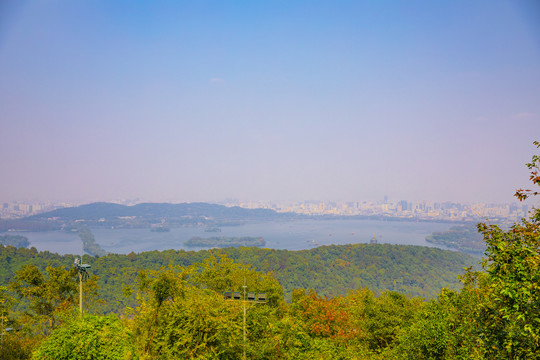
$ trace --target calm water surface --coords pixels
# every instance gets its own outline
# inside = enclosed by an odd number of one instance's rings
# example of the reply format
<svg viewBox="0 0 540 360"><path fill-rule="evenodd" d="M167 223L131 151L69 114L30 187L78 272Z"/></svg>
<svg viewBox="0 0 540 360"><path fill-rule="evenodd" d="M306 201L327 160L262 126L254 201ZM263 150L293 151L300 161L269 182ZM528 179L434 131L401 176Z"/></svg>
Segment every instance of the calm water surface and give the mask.
<svg viewBox="0 0 540 360"><path fill-rule="evenodd" d="M308 249L321 245L361 243L368 243L374 234L379 243L428 246L435 246L425 241L425 237L433 232L447 230L453 224L443 223L394 221L356 220L294 220L296 221L248 223L240 226L221 227L221 232L205 232L203 227L171 228L171 232L152 232L148 229L91 229L98 244L108 252L126 254L132 251L136 253L145 251L175 249L198 250L207 248L193 248L184 246L184 242L193 236L207 237L218 236L238 237L243 236L264 237L266 241L266 248L294 250ZM62 254L80 254L81 244L77 234L55 231L53 232L13 232L27 237L32 245L42 252L46 250Z"/></svg>

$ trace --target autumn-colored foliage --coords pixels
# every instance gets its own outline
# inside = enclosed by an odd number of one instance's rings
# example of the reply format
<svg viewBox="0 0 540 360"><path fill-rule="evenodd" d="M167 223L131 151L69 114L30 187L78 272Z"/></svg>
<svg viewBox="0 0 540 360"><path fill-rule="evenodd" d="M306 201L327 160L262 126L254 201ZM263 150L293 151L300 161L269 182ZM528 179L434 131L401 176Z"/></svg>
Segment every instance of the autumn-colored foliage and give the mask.
<svg viewBox="0 0 540 360"><path fill-rule="evenodd" d="M306 325L309 334L313 336L328 337L333 339L346 340L354 337L357 333L358 329L353 329L350 320L350 315L347 308L347 300L342 297L331 298L320 296L312 290L306 293L305 290L295 290L293 294L291 308L291 313L295 316L299 317Z"/></svg>
<svg viewBox="0 0 540 360"><path fill-rule="evenodd" d="M526 164L530 171L530 175L529 180L535 185L540 186L540 155L533 155L531 162ZM515 197L522 201L532 196L535 196L540 194L539 190L523 189L518 189L515 194ZM534 141L534 145L538 148L540 148L540 141Z"/></svg>

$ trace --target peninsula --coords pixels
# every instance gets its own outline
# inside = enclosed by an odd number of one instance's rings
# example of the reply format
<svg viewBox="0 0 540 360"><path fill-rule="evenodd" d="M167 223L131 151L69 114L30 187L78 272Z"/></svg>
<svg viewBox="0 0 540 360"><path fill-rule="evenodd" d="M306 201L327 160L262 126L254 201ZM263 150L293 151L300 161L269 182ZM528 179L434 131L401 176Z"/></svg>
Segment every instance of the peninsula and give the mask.
<svg viewBox="0 0 540 360"><path fill-rule="evenodd" d="M219 248L228 247L253 246L261 247L265 245L265 241L263 237L214 237L206 238L196 237L192 237L183 244L190 247L221 247Z"/></svg>

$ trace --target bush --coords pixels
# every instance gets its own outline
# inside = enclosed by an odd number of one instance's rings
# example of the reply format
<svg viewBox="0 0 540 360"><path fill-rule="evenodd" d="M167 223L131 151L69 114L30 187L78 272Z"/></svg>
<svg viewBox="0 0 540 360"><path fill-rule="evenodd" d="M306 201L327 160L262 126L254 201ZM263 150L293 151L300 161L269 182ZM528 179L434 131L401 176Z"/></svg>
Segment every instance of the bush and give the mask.
<svg viewBox="0 0 540 360"><path fill-rule="evenodd" d="M37 360L122 360L130 360L135 358L130 334L124 327L122 323L115 315L101 316L85 315L82 320L76 320L55 329L47 339L34 351L32 359Z"/></svg>

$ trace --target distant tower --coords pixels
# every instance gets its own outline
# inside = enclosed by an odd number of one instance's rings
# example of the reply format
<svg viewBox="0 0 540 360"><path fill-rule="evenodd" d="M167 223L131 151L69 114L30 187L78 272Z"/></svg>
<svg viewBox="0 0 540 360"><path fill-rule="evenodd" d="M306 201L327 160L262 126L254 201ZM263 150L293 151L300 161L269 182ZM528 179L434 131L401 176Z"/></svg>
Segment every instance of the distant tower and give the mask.
<svg viewBox="0 0 540 360"><path fill-rule="evenodd" d="M373 235L373 236L371 240L370 239L370 244L377 244L377 240L374 234Z"/></svg>
<svg viewBox="0 0 540 360"><path fill-rule="evenodd" d="M384 197L384 204L387 204L388 202L388 197L386 194Z"/></svg>
<svg viewBox="0 0 540 360"><path fill-rule="evenodd" d="M408 202L406 200L402 200L399 202L399 206L400 204L401 206L402 211L410 210L409 206L408 208Z"/></svg>

